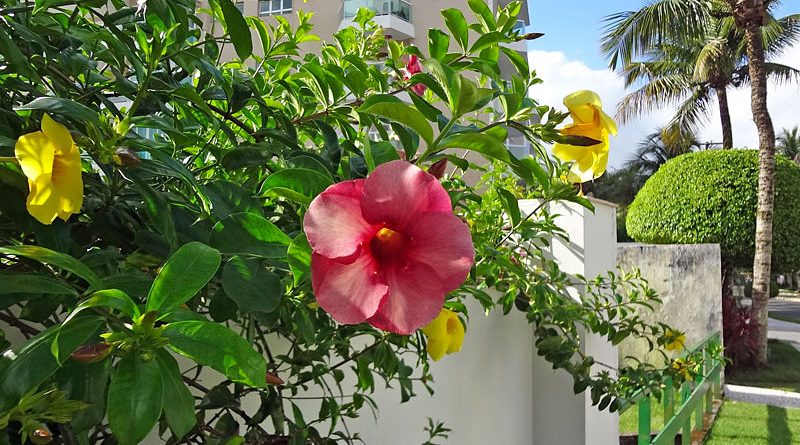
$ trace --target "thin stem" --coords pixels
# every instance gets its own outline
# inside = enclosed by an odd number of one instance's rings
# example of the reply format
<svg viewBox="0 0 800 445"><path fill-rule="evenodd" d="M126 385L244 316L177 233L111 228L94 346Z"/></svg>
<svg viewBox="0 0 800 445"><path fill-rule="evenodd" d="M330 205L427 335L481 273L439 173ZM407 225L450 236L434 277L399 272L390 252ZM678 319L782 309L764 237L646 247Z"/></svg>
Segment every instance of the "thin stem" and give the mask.
<svg viewBox="0 0 800 445"><path fill-rule="evenodd" d="M0 157L0 163L11 163L19 165L19 161L14 157Z"/></svg>
<svg viewBox="0 0 800 445"><path fill-rule="evenodd" d="M324 375L348 363L381 344L385 341L387 337L385 336L378 341L358 352L330 367L323 372L317 373L309 377L299 381L290 386L296 387L300 386Z"/></svg>

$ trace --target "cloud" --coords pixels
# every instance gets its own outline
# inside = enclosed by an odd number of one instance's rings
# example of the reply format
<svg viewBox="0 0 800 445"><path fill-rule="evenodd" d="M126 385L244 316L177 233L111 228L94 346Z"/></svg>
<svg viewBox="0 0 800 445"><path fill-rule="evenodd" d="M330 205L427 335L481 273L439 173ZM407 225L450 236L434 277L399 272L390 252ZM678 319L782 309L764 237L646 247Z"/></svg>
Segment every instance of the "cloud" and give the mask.
<svg viewBox="0 0 800 445"><path fill-rule="evenodd" d="M532 88L531 95L542 103L563 108L561 103L564 96L578 89L590 89L596 91L604 101L604 105L609 114L613 114L619 101L626 93L623 80L616 74L606 69L593 69L580 60L570 60L564 53L555 51L530 51L529 58L532 67L544 82ZM610 166L617 167L630 158L637 145L644 137L669 121L673 113L673 108L654 111L621 126L619 135L611 141ZM800 86L795 84L783 85L770 84L768 95L768 104L776 131L800 124ZM729 105L731 110L735 146L756 148L758 144L758 134L752 119L749 87L729 91ZM698 137L702 141L721 142L721 131L715 101L713 110ZM779 58L778 62L790 65L800 62L800 45L796 45Z"/></svg>

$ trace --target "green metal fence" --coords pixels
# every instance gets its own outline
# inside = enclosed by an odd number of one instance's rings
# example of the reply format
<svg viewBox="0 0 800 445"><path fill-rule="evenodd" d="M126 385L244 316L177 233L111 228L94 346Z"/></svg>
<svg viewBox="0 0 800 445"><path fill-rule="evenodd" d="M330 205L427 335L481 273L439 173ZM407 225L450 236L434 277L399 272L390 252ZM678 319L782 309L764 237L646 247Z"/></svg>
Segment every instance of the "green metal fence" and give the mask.
<svg viewBox="0 0 800 445"><path fill-rule="evenodd" d="M703 354L703 372L690 381L684 383L677 389L670 379L666 382L661 401L664 411L664 425L653 438L651 427L652 402L658 402L649 394L635 397L623 406L621 412L636 406L638 410L638 445L674 445L677 434L681 434L681 445L691 445L693 431L704 431L704 415L711 415L714 400L719 399L721 392L721 377L724 366L723 359L711 351L718 351L720 344L720 332L714 332L692 348L686 351L683 356L698 352Z"/></svg>

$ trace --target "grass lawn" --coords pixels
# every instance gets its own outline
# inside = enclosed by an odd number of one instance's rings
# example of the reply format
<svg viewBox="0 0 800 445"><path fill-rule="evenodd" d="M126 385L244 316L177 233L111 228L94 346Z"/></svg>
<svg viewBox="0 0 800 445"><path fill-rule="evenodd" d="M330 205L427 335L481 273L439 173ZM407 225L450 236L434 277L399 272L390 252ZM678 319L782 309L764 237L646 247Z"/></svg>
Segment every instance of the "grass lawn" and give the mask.
<svg viewBox="0 0 800 445"><path fill-rule="evenodd" d="M783 445L800 444L800 410L773 407L726 401L718 415L716 422L705 444L710 445ZM727 383L800 392L800 352L787 343L769 340L769 366L765 369L737 371L726 376ZM620 416L620 433L635 433L638 429L638 409L634 406ZM651 430L655 432L663 427L663 404L654 400L651 407Z"/></svg>
<svg viewBox="0 0 800 445"><path fill-rule="evenodd" d="M769 340L769 366L763 369L737 371L726 375L726 382L731 384L778 389L796 392L800 392L800 352L789 344L774 340ZM800 436L797 441L800 442Z"/></svg>
<svg viewBox="0 0 800 445"><path fill-rule="evenodd" d="M728 401L725 401L718 415L715 423L704 445L788 445L800 443L800 409L790 409Z"/></svg>
<svg viewBox="0 0 800 445"><path fill-rule="evenodd" d="M768 317L778 320L800 324L800 318L797 318L776 313L777 312L770 312Z"/></svg>

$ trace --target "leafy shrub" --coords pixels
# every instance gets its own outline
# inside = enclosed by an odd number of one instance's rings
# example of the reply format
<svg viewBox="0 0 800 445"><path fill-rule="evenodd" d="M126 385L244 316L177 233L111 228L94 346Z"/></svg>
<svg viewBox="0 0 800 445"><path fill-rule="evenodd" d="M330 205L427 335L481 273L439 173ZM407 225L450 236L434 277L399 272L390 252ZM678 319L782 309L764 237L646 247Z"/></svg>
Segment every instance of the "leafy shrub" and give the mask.
<svg viewBox="0 0 800 445"><path fill-rule="evenodd" d="M365 8L314 56L302 47L318 38L311 34L310 16L299 11L296 28L279 16L273 24L242 16L231 0L211 0L209 9L197 9L195 0L140 0L134 8L123 0L68 2L5 0L0 11L0 292L0 349L0 443L50 435L55 443L138 443L156 429L165 443L223 443L322 444L358 442L358 431L348 431L344 421L376 407L369 395L385 383L403 403L422 390L434 390L423 331L404 335L382 331L367 323L341 324L319 306L312 281L312 253L303 224L311 202L330 186L367 177L383 164L405 158L417 172L437 166L439 204L469 223L476 258L464 285L447 294L444 306L468 320L467 302L507 313L522 299L539 355L573 377L576 392L587 391L599 409L614 409L636 390L658 388L666 371L637 365L597 373L593 358L582 354L581 337L588 331L615 343L636 335L663 345L664 325L650 326L636 316L634 308L656 304L657 298L638 275L613 273L590 279L565 274L543 249L552 237L566 235L546 211L522 216L516 200L569 201L592 205L559 179L559 169L542 149L522 160L512 156L505 145L509 129L518 130L536 147L562 139L557 130L566 116L527 96L536 79L525 58L501 44L523 39L512 29L521 4L513 2L493 13L482 0L470 0L471 24L461 11L446 10L448 32L430 29L427 51L386 38ZM15 148L21 137L42 140L42 124L81 154L68 164L84 200L31 215L29 197L34 192ZM452 149L472 151L497 163L480 189L466 183L461 175L483 169L452 153ZM26 339L10 346L4 332L21 333ZM222 383L208 388L203 382L213 371ZM232 45L236 57L223 63L221 53ZM503 77L498 66L509 62L515 71ZM577 284L586 290L578 302L571 293ZM408 61L422 59L427 54L411 77ZM469 46L472 29L485 36ZM432 438L446 430L431 423ZM450 38L462 48L451 53ZM261 405L241 404L246 397Z"/></svg>
<svg viewBox="0 0 800 445"><path fill-rule="evenodd" d="M638 242L662 244L677 243L719 243L724 258L736 266L751 267L754 253L755 213L757 200L758 152L753 150L719 150L690 153L680 156L668 162L645 183L628 210L627 231ZM773 246L773 271L788 271L800 268L800 225L796 222L800 211L800 167L780 155L777 160Z"/></svg>
<svg viewBox="0 0 800 445"><path fill-rule="evenodd" d="M740 307L734 299L725 297L722 300L723 330L723 340L725 347L725 354L731 360L730 365L736 368L750 366L753 362L757 349L757 344L752 334L752 326L750 322L751 312L749 307Z"/></svg>

